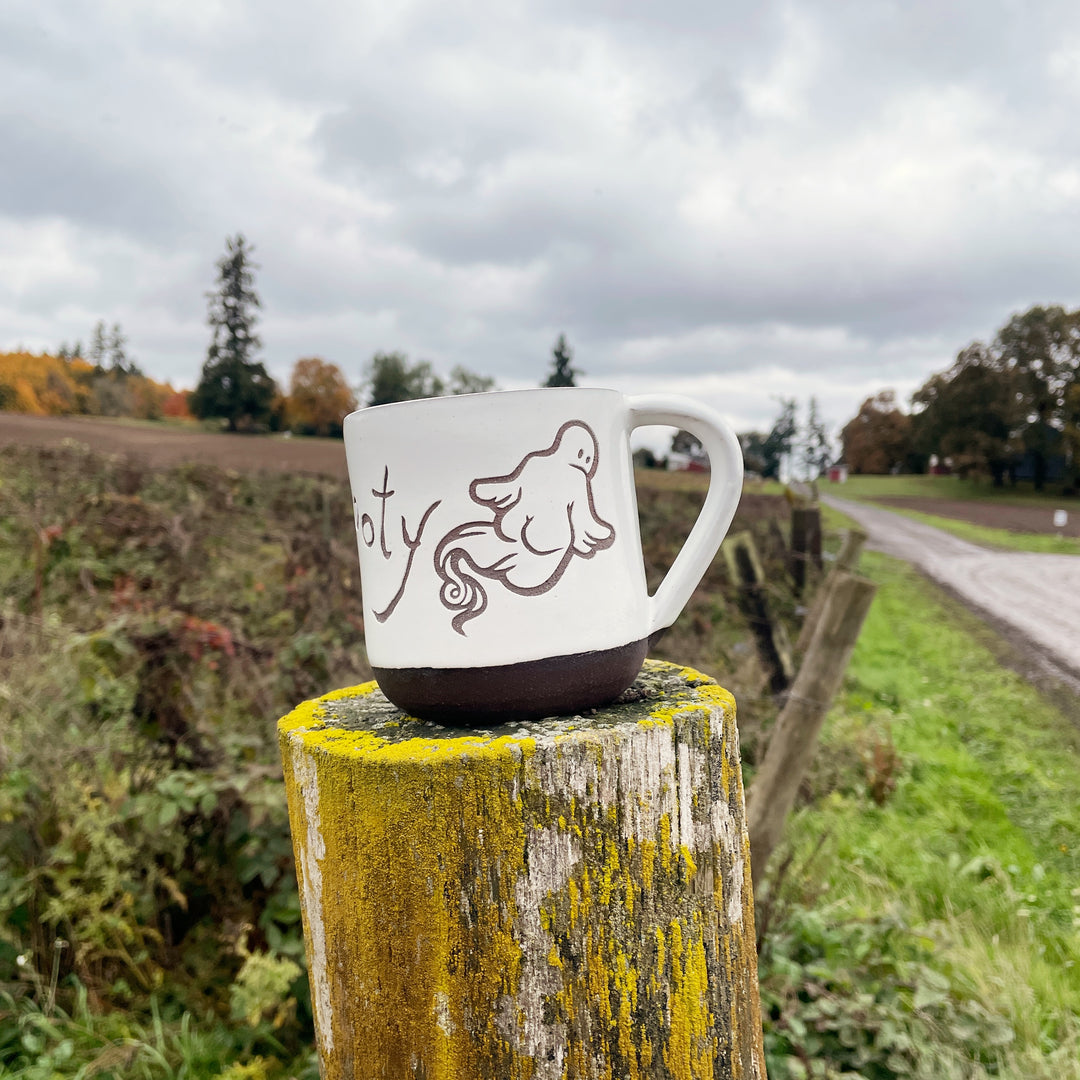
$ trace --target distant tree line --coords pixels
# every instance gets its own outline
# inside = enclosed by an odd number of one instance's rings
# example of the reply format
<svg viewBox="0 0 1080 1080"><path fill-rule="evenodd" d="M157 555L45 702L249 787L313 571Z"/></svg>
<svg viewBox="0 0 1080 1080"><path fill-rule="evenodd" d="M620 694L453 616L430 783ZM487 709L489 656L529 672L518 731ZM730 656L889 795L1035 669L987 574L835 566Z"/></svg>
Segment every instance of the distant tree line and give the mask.
<svg viewBox="0 0 1080 1080"><path fill-rule="evenodd" d="M855 473L922 472L935 463L964 475L988 475L996 486L1019 479L1030 480L1039 491L1049 479L1080 486L1080 310L1070 311L1060 306L1036 306L1011 317L989 344L977 340L962 350L949 370L932 376L913 394L910 412L903 411L891 389L868 398L842 432L845 461Z"/></svg>
<svg viewBox="0 0 1080 1080"><path fill-rule="evenodd" d="M198 417L223 419L230 430L289 429L303 434L340 435L344 415L358 407L359 394L350 389L340 367L317 357L302 359L294 367L287 395L281 392L257 356L262 343L255 329L261 304L254 281L253 249L241 234L226 240L226 252L217 263L216 289L208 295L208 322L213 334L199 382L190 399L191 411ZM402 351L376 352L364 369L360 389L367 407L439 396L486 392L497 388L495 380L457 364L445 381L426 360L411 362ZM572 351L561 333L553 347L552 368L544 386L573 386L581 372L572 366Z"/></svg>
<svg viewBox="0 0 1080 1080"><path fill-rule="evenodd" d="M448 382L438 376L427 361L410 362L402 352L376 353L365 369L363 385L367 392L366 405L373 406L439 396L480 393L498 389L492 377L479 375L460 365L453 367ZM545 387L573 387L582 372L572 366L573 352L564 335L560 333L553 347L550 373L542 384Z"/></svg>
<svg viewBox="0 0 1080 1080"><path fill-rule="evenodd" d="M22 350L0 354L0 410L37 415L62 415L79 414L146 419L189 416L187 395L168 384L158 382L145 375L127 352L127 338L118 322L107 332L105 321L99 320L92 332L88 354L84 356L81 341L70 346L65 342L53 353L32 354Z"/></svg>
<svg viewBox="0 0 1080 1080"><path fill-rule="evenodd" d="M800 420L797 399L779 398L780 412L768 432L753 430L737 434L742 451L746 473L764 479L790 479L815 480L826 470L833 460L834 452L826 423L821 416L816 398L811 397L805 408L805 418ZM672 436L671 453L692 462L706 463L707 458L700 440L689 432L680 429ZM666 465L668 459L658 459L651 452L647 454L639 452L635 460L640 467L655 467Z"/></svg>
<svg viewBox="0 0 1080 1080"><path fill-rule="evenodd" d="M55 354L0 354L0 409L33 413L81 413L154 419L166 416L222 420L229 431L289 430L300 434L340 436L345 415L357 408L362 394L367 406L446 395L473 394L497 389L494 379L457 364L445 380L424 360L411 362L402 351L377 352L363 370L360 386L353 390L339 366L317 356L302 358L295 363L286 389L280 388L258 356L263 344L257 330L261 301L255 283L254 249L241 233L226 239L225 252L216 262L215 288L207 294L210 341L196 389L186 394L146 377L128 353L128 339L117 321L108 329L103 319L94 326L86 354L81 341L61 345ZM573 366L573 352L562 333L553 346L550 371L542 386L574 386L582 372Z"/></svg>

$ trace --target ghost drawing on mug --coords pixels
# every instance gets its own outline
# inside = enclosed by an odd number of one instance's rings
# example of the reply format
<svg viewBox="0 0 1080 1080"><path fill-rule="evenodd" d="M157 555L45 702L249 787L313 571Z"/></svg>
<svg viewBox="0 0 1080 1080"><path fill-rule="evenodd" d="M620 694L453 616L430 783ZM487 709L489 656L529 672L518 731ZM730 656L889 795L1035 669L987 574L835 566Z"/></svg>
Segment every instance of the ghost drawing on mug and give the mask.
<svg viewBox="0 0 1080 1080"><path fill-rule="evenodd" d="M613 526L597 515L591 484L599 460L596 437L586 423L576 419L562 424L549 448L529 453L510 474L474 480L469 489L472 500L491 514L490 520L471 521L454 528L443 537L435 551L435 567L444 584L439 594L444 606L454 612L453 628L464 635L466 622L481 615L488 605L483 579L494 582L524 597L545 593L558 583L572 558L590 558L598 551L610 547L616 537Z"/></svg>
<svg viewBox="0 0 1080 1080"><path fill-rule="evenodd" d="M611 701L634 680L650 642L677 617L719 546L741 493L742 459L735 435L717 415L687 400L664 396L629 398L610 390L567 388L503 392L424 400L364 409L345 418L345 437L364 596L366 645L379 685L394 704L415 715L445 722L488 726L503 721L579 711ZM684 547L654 597L646 592L629 443L629 432L647 424L673 424L694 432L709 452L712 469L705 505Z"/></svg>

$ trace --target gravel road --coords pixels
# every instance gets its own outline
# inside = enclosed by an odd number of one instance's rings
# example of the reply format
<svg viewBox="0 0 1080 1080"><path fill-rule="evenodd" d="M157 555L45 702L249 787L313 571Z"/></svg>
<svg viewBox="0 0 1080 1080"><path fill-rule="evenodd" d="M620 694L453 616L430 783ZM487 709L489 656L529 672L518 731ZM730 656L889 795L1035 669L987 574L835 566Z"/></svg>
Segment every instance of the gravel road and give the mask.
<svg viewBox="0 0 1080 1080"><path fill-rule="evenodd" d="M1080 678L1080 556L987 550L943 531L883 509L831 496L823 496L823 501L852 518L868 533L868 547L910 562L1000 627L1030 642L1056 672L1076 687Z"/></svg>

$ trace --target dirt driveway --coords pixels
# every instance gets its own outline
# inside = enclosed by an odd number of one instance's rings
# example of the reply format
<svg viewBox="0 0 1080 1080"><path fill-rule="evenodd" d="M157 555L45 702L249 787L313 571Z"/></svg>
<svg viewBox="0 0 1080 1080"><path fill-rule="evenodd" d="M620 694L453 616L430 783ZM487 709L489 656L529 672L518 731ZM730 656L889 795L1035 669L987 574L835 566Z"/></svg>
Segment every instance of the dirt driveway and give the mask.
<svg viewBox="0 0 1080 1080"><path fill-rule="evenodd" d="M987 550L945 532L881 508L825 495L824 501L852 518L869 533L868 546L912 563L999 626L1033 645L1046 662L1078 689L1080 684L1080 556Z"/></svg>
<svg viewBox="0 0 1080 1080"><path fill-rule="evenodd" d="M145 459L149 464L166 466L188 461L199 461L241 471L262 470L301 472L345 477L346 466L343 442L339 440L210 433L173 426L115 422L87 417L41 417L0 412L0 444L55 445L67 437L86 444L96 451L109 454L130 454Z"/></svg>
<svg viewBox="0 0 1080 1080"><path fill-rule="evenodd" d="M1058 505L1048 500L1045 506L1027 505L1014 505L993 501L958 500L905 496L880 496L873 499L874 503L889 508L907 509L1015 532L1053 534L1060 532L1065 536L1080 537L1080 502L1074 498L1061 500L1060 507L1068 512L1068 523L1060 530L1053 526L1053 514Z"/></svg>

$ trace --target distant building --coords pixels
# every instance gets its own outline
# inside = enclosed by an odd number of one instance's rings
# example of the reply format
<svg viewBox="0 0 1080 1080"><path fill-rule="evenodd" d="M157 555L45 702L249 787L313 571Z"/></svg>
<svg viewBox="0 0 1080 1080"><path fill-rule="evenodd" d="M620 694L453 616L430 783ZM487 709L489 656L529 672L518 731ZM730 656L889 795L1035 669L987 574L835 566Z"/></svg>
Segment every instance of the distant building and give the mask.
<svg viewBox="0 0 1080 1080"><path fill-rule="evenodd" d="M709 459L672 451L667 455L667 471L709 472Z"/></svg>

